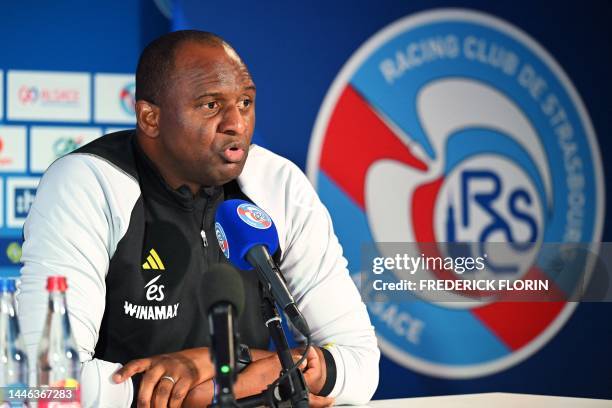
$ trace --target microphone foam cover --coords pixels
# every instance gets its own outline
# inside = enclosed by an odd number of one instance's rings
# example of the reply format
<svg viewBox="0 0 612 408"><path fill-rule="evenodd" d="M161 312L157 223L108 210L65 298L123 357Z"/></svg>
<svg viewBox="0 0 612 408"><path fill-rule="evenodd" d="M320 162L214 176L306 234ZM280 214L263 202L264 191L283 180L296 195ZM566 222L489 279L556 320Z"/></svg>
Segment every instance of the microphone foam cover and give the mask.
<svg viewBox="0 0 612 408"><path fill-rule="evenodd" d="M203 283L202 302L205 311L209 311L214 306L219 303L229 303L234 306L236 318L240 316L244 308L245 298L244 284L240 273L232 266L226 263L219 263L211 266L208 272L205 273L202 279Z"/></svg>
<svg viewBox="0 0 612 408"><path fill-rule="evenodd" d="M269 253L273 254L279 247L277 230L271 218L265 211L248 201L233 199L220 204L216 211L215 224L216 236L223 252L233 265L243 270L250 270L254 268L246 260L246 254L253 246L260 245L266 246Z"/></svg>

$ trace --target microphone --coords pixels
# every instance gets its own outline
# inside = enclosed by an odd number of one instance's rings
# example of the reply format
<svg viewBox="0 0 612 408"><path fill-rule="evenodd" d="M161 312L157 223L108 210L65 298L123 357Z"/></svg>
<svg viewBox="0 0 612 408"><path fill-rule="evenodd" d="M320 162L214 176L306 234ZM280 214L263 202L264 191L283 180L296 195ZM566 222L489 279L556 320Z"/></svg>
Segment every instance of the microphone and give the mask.
<svg viewBox="0 0 612 408"><path fill-rule="evenodd" d="M237 345L234 321L243 311L245 299L244 287L241 276L235 268L228 264L214 264L203 277L205 284L202 295L202 301L208 317L211 340L211 358L214 364L216 373L216 406L236 406L233 394L233 384L236 378L236 355Z"/></svg>
<svg viewBox="0 0 612 408"><path fill-rule="evenodd" d="M306 337L310 337L310 330L306 321L297 307L294 300L287 287L280 270L270 255L278 249L279 245L277 230L271 218L265 211L248 201L233 199L221 203L216 212L215 232L222 251L232 264L243 270L249 270L256 269L260 281L270 292L276 301L281 307L296 329Z"/></svg>

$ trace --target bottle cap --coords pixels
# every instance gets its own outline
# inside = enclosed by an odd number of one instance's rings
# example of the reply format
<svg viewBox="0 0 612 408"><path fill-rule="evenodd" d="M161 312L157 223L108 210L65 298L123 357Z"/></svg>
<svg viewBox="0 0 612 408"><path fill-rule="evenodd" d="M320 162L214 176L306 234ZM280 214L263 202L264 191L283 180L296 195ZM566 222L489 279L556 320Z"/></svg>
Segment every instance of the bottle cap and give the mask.
<svg viewBox="0 0 612 408"><path fill-rule="evenodd" d="M66 277L64 276L49 276L47 279L47 291L52 292L50 291L54 291L65 292L67 289L67 284Z"/></svg>
<svg viewBox="0 0 612 408"><path fill-rule="evenodd" d="M12 278L0 278L0 293L5 292L14 293L16 290L16 280Z"/></svg>

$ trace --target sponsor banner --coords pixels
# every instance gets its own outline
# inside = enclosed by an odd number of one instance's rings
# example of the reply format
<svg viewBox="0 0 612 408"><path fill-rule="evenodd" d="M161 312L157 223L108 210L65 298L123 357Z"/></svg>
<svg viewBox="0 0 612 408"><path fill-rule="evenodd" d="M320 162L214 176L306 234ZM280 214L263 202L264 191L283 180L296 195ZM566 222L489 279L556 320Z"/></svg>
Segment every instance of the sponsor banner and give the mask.
<svg viewBox="0 0 612 408"><path fill-rule="evenodd" d="M4 184L1 179L0 182L0 228L5 226L4 225L4 216L3 218L4 210L5 199L4 188Z"/></svg>
<svg viewBox="0 0 612 408"><path fill-rule="evenodd" d="M308 160L308 174L334 218L336 230L355 280L369 276L369 288L378 292L388 278L394 299L368 304L382 352L397 363L421 373L441 378L476 378L506 370L533 355L558 333L577 306L565 295L554 292L553 301L507 302L495 299L456 302L462 295L504 290L521 281L554 283L556 292L572 281L549 279L556 272L544 261L552 250L542 243L582 243L587 247L600 239L604 216L604 188L599 148L590 118L570 79L550 54L530 36L499 18L471 10L439 9L408 16L385 27L360 47L338 74L320 110L312 136ZM488 261L493 265L479 281L497 283L493 285L467 284L466 277L482 271L464 272L460 285L456 285L461 258L484 262L484 248L494 242L508 243L504 251ZM392 265L399 252L389 242L420 243L406 253L412 261L426 265L417 269L419 281L409 285L411 274ZM360 249L367 243L375 244L368 257L390 265L394 273L385 272L374 278L381 265L360 263ZM575 271L584 271L586 284L596 264L586 252L578 257ZM454 251L447 268L439 264L449 249ZM456 243L478 243L476 248L464 247ZM360 266L372 272L367 275L360 274ZM422 281L434 286L414 286ZM397 300L397 289L405 295ZM437 280L450 281L439 286Z"/></svg>
<svg viewBox="0 0 612 408"><path fill-rule="evenodd" d="M91 118L90 95L90 74L85 73L35 71L25 71L9 70L7 76L7 118L11 120L46 121L75 122L88 122Z"/></svg>
<svg viewBox="0 0 612 408"><path fill-rule="evenodd" d="M30 131L30 171L33 173L43 173L53 161L101 136L101 132L100 128L77 127L55 127L33 126Z"/></svg>
<svg viewBox="0 0 612 408"><path fill-rule="evenodd" d="M94 117L96 122L109 123L120 123L133 124L136 122L135 115L135 76L131 74L112 74L100 73L94 75L94 93L95 97L94 108Z"/></svg>
<svg viewBox="0 0 612 408"><path fill-rule="evenodd" d="M26 172L26 128L22 126L0 126L0 173L11 172Z"/></svg>
<svg viewBox="0 0 612 408"><path fill-rule="evenodd" d="M22 228L23 224L32 205L35 199L36 191L40 178L36 177L7 177L6 182L6 226L10 228Z"/></svg>
<svg viewBox="0 0 612 408"><path fill-rule="evenodd" d="M4 110L4 88L3 90L4 84L4 74L2 70L0 70L0 120L4 119L3 118Z"/></svg>

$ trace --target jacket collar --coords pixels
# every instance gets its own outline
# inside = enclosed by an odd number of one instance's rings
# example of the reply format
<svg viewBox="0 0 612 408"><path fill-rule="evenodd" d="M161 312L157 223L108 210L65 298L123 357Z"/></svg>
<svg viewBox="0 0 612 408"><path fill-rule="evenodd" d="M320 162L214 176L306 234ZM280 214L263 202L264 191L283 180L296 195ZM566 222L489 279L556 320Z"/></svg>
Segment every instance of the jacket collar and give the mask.
<svg viewBox="0 0 612 408"><path fill-rule="evenodd" d="M138 142L135 133L132 141L136 158L137 164L139 168L141 189L149 195L159 199L177 204L182 208L186 210L192 210L196 208L202 207L210 200L216 199L223 191L223 187L219 186L207 187L202 187L196 195L193 195L191 191L187 185L181 185L177 189L173 189L164 179L155 164L145 153Z"/></svg>

